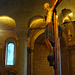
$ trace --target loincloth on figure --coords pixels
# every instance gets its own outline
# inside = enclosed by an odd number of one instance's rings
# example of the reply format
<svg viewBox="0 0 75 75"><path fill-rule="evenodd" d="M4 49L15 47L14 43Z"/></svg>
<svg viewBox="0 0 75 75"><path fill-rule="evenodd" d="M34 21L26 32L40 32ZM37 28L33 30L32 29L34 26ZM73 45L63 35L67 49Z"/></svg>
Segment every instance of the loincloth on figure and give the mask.
<svg viewBox="0 0 75 75"><path fill-rule="evenodd" d="M49 22L46 27L46 38L51 38L49 39L53 40L53 27L52 22Z"/></svg>

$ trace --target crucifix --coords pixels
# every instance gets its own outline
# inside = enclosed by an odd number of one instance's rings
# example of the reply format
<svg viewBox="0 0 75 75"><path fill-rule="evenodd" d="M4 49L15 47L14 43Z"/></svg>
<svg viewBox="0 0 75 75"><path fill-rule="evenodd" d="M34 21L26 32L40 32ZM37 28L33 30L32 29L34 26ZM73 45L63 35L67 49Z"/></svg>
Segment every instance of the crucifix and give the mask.
<svg viewBox="0 0 75 75"><path fill-rule="evenodd" d="M56 12L54 12L55 9L61 1L62 0L55 0L57 1L53 0L51 2L52 6L50 9L49 3L46 3L44 4L44 8L47 12L46 19L46 37L45 41L47 46L49 50L49 54L48 58L47 58L50 64L50 66L54 66L55 71L54 69L55 72L55 75L62 75L60 74L59 65L59 42L58 38L59 40L58 33L58 17L56 17Z"/></svg>

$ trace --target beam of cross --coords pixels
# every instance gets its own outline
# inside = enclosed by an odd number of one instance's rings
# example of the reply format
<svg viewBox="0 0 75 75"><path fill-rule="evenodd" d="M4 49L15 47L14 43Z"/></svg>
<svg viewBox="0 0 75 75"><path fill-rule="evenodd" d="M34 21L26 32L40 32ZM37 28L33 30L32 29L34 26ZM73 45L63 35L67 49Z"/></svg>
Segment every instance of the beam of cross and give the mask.
<svg viewBox="0 0 75 75"><path fill-rule="evenodd" d="M51 0L51 6L54 4L55 0ZM60 3L62 0L58 0L58 2L56 6L57 7Z"/></svg>
<svg viewBox="0 0 75 75"><path fill-rule="evenodd" d="M60 51L59 47L60 49L59 45L60 43L58 39L59 39L58 34L58 20L55 14L55 11L53 14L54 18L53 16L54 26L54 32L55 44L55 50L54 48L55 54L54 53L55 57L54 59L56 60L54 60L55 64L55 71L54 69L55 75L61 75L61 70L59 64L60 64L62 63L58 61L60 60L59 57L59 51ZM62 0L58 0L57 5L56 3L55 8L59 5ZM53 5L55 1L56 0L51 0L51 4L53 7Z"/></svg>

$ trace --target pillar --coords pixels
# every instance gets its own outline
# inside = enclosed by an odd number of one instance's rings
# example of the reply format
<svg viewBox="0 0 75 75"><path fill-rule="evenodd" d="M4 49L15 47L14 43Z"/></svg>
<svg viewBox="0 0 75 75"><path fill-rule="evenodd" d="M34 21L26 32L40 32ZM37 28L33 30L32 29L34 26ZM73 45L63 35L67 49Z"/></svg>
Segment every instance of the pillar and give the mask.
<svg viewBox="0 0 75 75"><path fill-rule="evenodd" d="M18 75L27 75L27 30L18 29L17 33L19 41L19 45L17 51L17 71Z"/></svg>
<svg viewBox="0 0 75 75"><path fill-rule="evenodd" d="M4 66L3 58L4 54L3 56L3 51L4 51L2 43L0 45L0 74L2 75L3 73L2 67Z"/></svg>
<svg viewBox="0 0 75 75"><path fill-rule="evenodd" d="M33 54L34 50L31 50L31 75L33 75Z"/></svg>
<svg viewBox="0 0 75 75"><path fill-rule="evenodd" d="M59 43L59 65L60 75L62 75L61 66L61 53L60 42L60 37L58 41Z"/></svg>

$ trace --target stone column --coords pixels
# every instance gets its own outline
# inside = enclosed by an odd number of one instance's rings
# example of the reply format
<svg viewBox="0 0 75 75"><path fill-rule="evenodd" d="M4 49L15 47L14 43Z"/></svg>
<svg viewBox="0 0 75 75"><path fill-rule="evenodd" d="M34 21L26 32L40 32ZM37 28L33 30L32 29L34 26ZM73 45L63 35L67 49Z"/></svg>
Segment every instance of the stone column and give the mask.
<svg viewBox="0 0 75 75"><path fill-rule="evenodd" d="M2 48L4 48L1 42L0 47L0 74L3 75L3 71L2 68L4 65L4 60L3 62L4 57L3 52L4 49Z"/></svg>
<svg viewBox="0 0 75 75"><path fill-rule="evenodd" d="M60 75L62 75L61 68L61 53L60 42L60 37L59 39L59 65Z"/></svg>
<svg viewBox="0 0 75 75"><path fill-rule="evenodd" d="M33 75L33 54L34 50L31 50L31 75Z"/></svg>
<svg viewBox="0 0 75 75"><path fill-rule="evenodd" d="M27 31L29 30L25 30L19 29L17 32L17 33L19 40L19 44L17 52L17 69L18 75L27 75Z"/></svg>

